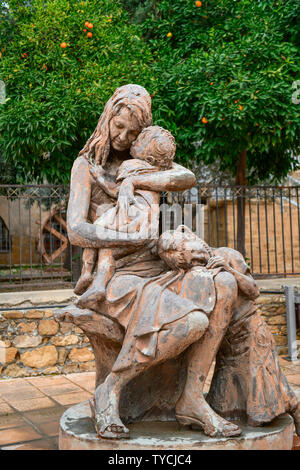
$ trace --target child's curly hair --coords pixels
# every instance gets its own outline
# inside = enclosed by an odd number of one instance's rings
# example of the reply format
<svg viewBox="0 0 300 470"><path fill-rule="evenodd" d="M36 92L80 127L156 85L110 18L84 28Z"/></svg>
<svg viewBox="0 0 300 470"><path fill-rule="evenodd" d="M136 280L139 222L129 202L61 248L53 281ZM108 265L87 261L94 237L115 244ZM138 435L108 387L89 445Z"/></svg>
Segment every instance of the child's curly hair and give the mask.
<svg viewBox="0 0 300 470"><path fill-rule="evenodd" d="M151 156L154 160L156 165L162 170L171 169L174 158L176 149L176 145L175 140L172 134L167 130L159 126L150 126L143 129L136 139L132 145L130 152L133 157L138 157L139 153L151 142Z"/></svg>

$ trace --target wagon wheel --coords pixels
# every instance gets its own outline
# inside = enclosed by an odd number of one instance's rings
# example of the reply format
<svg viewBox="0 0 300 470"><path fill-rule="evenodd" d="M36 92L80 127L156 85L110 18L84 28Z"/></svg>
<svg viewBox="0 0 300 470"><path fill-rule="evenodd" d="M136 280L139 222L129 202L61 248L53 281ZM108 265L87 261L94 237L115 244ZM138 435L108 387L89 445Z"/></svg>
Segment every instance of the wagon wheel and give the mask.
<svg viewBox="0 0 300 470"><path fill-rule="evenodd" d="M42 223L39 234L39 249L43 257L43 260L50 264L52 264L58 257L62 256L63 252L67 249L69 242L67 236L67 227L66 222L64 217L65 213L59 210L55 210L50 212L46 218ZM51 253L51 248L50 250L50 254L47 250L47 246L46 239L49 233L51 237L55 237L56 241L59 242L59 247ZM42 222L37 222L40 224ZM51 238L50 239L51 244Z"/></svg>

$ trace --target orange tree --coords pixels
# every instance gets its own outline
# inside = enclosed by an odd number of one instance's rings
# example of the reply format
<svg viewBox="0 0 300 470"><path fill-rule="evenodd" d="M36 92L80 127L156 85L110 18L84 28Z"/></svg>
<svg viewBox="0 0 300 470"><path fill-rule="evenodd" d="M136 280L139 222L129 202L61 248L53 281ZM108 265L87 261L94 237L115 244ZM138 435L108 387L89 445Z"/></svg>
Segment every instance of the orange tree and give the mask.
<svg viewBox="0 0 300 470"><path fill-rule="evenodd" d="M220 161L220 169L230 169L235 176L237 184L254 183L271 177L275 180L283 177L296 164L293 156L300 153L300 107L292 97L295 92L292 86L299 76L299 30L297 20L300 13L300 0L203 0L199 3L192 0L143 0L142 5L147 19L142 22L141 27L155 57L155 67L159 82L153 102L156 122L169 128L175 134L178 145L177 157L187 164L190 159L211 163L216 160ZM136 13L134 0L123 0L123 4L137 21L139 17Z"/></svg>
<svg viewBox="0 0 300 470"><path fill-rule="evenodd" d="M127 83L138 83L145 86L150 92L154 80L148 66L152 56L136 27L129 22L118 1L102 0L33 0L29 1L1 1L0 16L0 78L6 85L6 103L0 105L0 149L1 161L13 168L16 182L46 181L51 182L67 182L74 158L94 128L106 101L117 87Z"/></svg>

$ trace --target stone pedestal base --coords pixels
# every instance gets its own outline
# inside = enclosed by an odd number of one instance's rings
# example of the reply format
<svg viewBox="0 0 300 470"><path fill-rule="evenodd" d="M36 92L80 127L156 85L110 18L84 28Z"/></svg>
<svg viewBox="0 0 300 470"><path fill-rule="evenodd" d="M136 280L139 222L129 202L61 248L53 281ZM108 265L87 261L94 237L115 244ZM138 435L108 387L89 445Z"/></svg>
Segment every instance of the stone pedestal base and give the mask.
<svg viewBox="0 0 300 470"><path fill-rule="evenodd" d="M286 414L276 418L270 425L259 427L241 426L243 432L241 436L233 438L209 438L199 431L191 430L187 427L181 426L176 422L172 421L167 422L147 421L130 424L130 439L112 440L102 439L97 436L90 415L90 409L87 401L69 408L63 415L60 422L59 450L66 450L182 450L291 450L293 441L293 419Z"/></svg>

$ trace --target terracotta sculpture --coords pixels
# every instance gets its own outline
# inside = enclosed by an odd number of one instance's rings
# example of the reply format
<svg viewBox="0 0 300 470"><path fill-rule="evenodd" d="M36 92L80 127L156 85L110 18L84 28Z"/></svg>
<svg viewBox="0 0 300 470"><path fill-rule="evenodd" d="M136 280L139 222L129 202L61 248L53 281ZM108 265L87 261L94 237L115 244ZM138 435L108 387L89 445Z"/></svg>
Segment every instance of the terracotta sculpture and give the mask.
<svg viewBox="0 0 300 470"><path fill-rule="evenodd" d="M57 312L58 319L79 325L89 338L95 354L96 366L96 391L90 407L99 437L116 439L130 436L125 424L137 420L177 420L182 424L200 427L208 436L235 436L241 433L239 426L229 421L240 417L254 425L260 425L287 411L293 415L299 433L300 407L279 366L274 342L268 328L256 311L255 299L260 293L241 254L228 248L213 249L183 226L175 232L167 232L157 239L160 191L184 191L195 184L194 174L173 162L172 138L162 152L168 154L168 164L159 166L153 156L151 139L140 146L146 136L140 131L151 125L151 99L146 90L138 85L127 85L118 89L107 103L96 129L74 163L71 180L71 191L68 209L68 232L71 243L85 248L83 274L76 291L81 293L92 284L90 292L79 299L78 303ZM216 367L210 392L206 400L203 394L203 387L212 362L216 357ZM94 280L91 275L98 255L98 265ZM136 161L129 162L131 145L135 142L131 152Z"/></svg>

